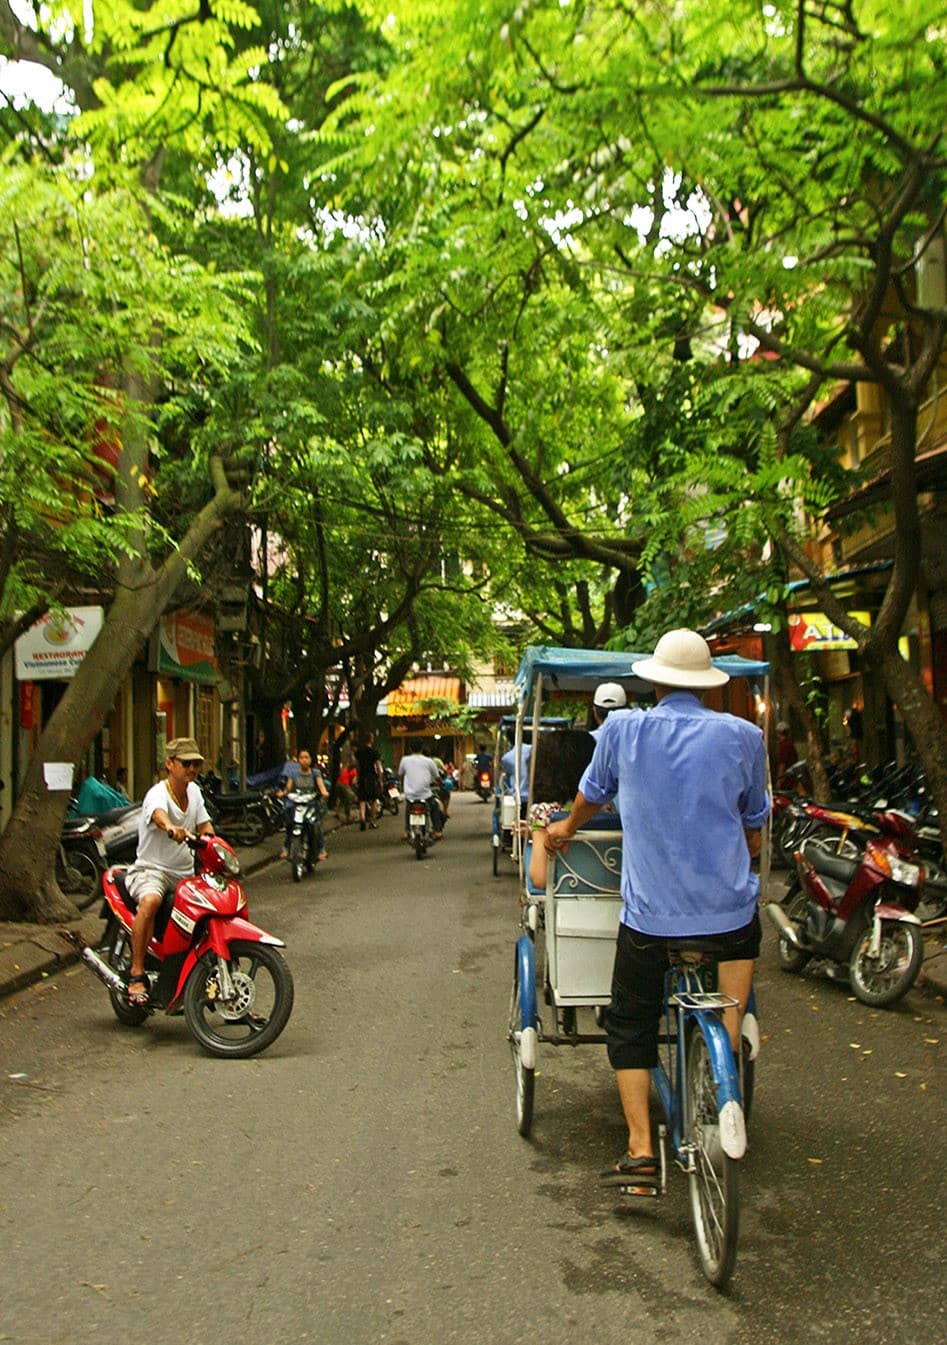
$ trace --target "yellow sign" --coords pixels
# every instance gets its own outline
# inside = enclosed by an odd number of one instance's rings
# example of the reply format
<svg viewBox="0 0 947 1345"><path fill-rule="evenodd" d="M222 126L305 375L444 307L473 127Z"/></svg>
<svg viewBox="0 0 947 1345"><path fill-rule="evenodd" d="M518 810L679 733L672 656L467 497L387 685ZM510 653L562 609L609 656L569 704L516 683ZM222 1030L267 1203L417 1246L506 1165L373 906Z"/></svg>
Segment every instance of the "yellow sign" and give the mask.
<svg viewBox="0 0 947 1345"><path fill-rule="evenodd" d="M856 648L856 642L835 626L823 612L790 613L788 620L791 649L797 651L852 650ZM870 613L862 611L848 613L851 617L866 626L870 626Z"/></svg>

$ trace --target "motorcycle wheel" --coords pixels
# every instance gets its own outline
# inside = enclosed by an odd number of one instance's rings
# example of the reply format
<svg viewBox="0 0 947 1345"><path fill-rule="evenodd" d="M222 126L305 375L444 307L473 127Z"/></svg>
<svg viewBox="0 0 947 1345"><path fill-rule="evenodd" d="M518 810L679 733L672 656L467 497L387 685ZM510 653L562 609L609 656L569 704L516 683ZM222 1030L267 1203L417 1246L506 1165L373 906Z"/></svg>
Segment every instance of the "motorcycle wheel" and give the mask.
<svg viewBox="0 0 947 1345"><path fill-rule="evenodd" d="M127 976L130 965L130 947L127 935L121 929L113 916L107 924L104 939L104 948L99 950L111 968L123 977ZM138 1027L147 1020L150 1011L146 1008L130 1006L123 994L109 989L109 999L116 1018L125 1026Z"/></svg>
<svg viewBox="0 0 947 1345"><path fill-rule="evenodd" d="M226 1005L220 998L217 957L209 952L201 958L188 980L184 994L184 1016L189 1029L204 1050L217 1057L247 1058L264 1050L276 1040L287 1023L293 1007L294 987L291 973L281 954L270 945L236 941L231 944L230 974L234 982L236 999Z"/></svg>
<svg viewBox="0 0 947 1345"><path fill-rule="evenodd" d="M922 855L925 872L925 878L921 901L916 909L915 914L923 921L935 920L947 915L947 870L941 862Z"/></svg>
<svg viewBox="0 0 947 1345"><path fill-rule="evenodd" d="M413 836L413 842L415 851L416 859L420 861L424 859L426 848L426 843L424 837L416 831Z"/></svg>
<svg viewBox="0 0 947 1345"><path fill-rule="evenodd" d="M779 965L785 971L792 973L801 972L812 956L807 952L796 948L781 931L778 936L778 946L777 950ZM797 881L790 886L781 904L788 918L799 927L804 928L807 911L807 901Z"/></svg>
<svg viewBox="0 0 947 1345"><path fill-rule="evenodd" d="M885 921L882 925L880 956L876 959L868 955L872 932L870 925L863 933L852 952L849 965L850 983L855 996L862 1002L873 1007L886 1007L900 999L913 985L922 964L924 952L922 932L918 926L897 921Z"/></svg>
<svg viewBox="0 0 947 1345"><path fill-rule="evenodd" d="M100 871L91 856L78 849L66 853L60 845L57 855L55 872L57 882L62 892L71 898L78 909L84 910L101 894Z"/></svg>
<svg viewBox="0 0 947 1345"><path fill-rule="evenodd" d="M249 847L260 844L266 837L266 826L262 817L255 813L251 812L242 817L221 825L221 830L226 836L241 845Z"/></svg>
<svg viewBox="0 0 947 1345"><path fill-rule="evenodd" d="M295 836L291 839L288 854L293 882L297 883L302 879L303 868L302 837Z"/></svg>

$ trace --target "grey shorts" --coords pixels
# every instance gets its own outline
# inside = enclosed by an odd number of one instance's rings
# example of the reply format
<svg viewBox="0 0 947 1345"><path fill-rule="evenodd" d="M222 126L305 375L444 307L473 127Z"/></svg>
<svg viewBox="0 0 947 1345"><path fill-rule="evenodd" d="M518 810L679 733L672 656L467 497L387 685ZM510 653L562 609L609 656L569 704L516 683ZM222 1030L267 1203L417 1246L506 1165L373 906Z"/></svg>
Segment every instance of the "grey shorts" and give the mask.
<svg viewBox="0 0 947 1345"><path fill-rule="evenodd" d="M181 877L155 867L133 866L125 872L125 885L131 896L138 902L146 895L153 894L162 897L175 889Z"/></svg>

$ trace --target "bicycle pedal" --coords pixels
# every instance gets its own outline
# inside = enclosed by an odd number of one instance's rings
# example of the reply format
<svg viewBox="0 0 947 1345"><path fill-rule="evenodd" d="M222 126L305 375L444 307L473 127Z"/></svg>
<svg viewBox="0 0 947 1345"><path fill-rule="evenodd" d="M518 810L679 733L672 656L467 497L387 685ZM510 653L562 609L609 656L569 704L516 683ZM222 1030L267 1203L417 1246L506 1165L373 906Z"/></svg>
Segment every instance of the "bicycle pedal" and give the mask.
<svg viewBox="0 0 947 1345"><path fill-rule="evenodd" d="M655 1184L646 1184L640 1183L625 1185L618 1187L619 1194L634 1197L655 1198L661 1194L659 1187Z"/></svg>

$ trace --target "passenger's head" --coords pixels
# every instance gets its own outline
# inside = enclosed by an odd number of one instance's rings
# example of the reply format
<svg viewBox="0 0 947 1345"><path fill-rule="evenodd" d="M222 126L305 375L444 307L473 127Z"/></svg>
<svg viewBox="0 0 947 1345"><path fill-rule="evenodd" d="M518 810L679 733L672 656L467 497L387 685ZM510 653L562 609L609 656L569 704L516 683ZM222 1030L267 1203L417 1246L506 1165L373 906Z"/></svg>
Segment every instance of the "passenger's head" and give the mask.
<svg viewBox="0 0 947 1345"><path fill-rule="evenodd" d="M627 697L623 687L619 684L614 682L603 682L597 687L593 699L593 706L596 720L600 723L604 722L610 710L627 707Z"/></svg>
<svg viewBox="0 0 947 1345"><path fill-rule="evenodd" d="M311 767L313 758L312 755L308 749L300 749L298 755L298 763L304 771L308 771Z"/></svg>
<svg viewBox="0 0 947 1345"><path fill-rule="evenodd" d="M410 739L407 745L407 750L409 754L418 754L422 752L422 742L418 739Z"/></svg>

